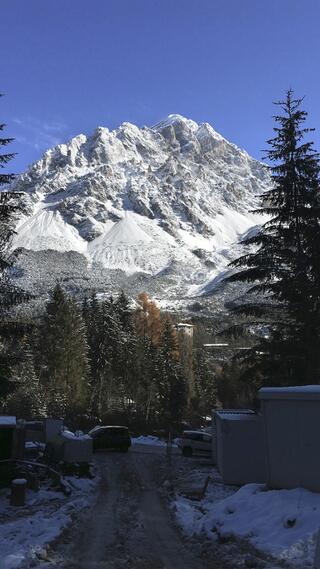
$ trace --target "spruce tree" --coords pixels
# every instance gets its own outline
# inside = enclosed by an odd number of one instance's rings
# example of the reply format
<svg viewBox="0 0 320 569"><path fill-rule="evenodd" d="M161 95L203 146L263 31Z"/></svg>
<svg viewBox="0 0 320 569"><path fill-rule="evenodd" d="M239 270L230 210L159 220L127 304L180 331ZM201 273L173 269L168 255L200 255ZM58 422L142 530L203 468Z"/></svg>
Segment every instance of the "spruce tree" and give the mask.
<svg viewBox="0 0 320 569"><path fill-rule="evenodd" d="M16 363L11 367L10 380L13 386L13 390L8 396L5 401L5 411L16 415L20 418L29 419L40 419L46 416L46 406L44 390L35 371L33 352L27 339L23 339L22 353Z"/></svg>
<svg viewBox="0 0 320 569"><path fill-rule="evenodd" d="M13 291L8 282L7 278L7 270L12 264L12 257L10 254L10 249L11 239L14 233L14 226L16 213L20 210L19 201L20 194L11 190L9 186L15 177L13 173L2 172L14 157L15 153L6 152L1 152L1 150L6 148L15 139L8 137L2 137L1 134L7 125L0 123L0 268L1 282L2 288L0 296L0 306L5 307L9 303L8 296L9 291L14 296Z"/></svg>
<svg viewBox="0 0 320 569"><path fill-rule="evenodd" d="M112 297L98 303L95 293L83 303L83 313L85 321L89 348L90 374L90 409L92 414L100 418L109 410L124 410L134 400L136 388L134 384L136 365L136 341L129 302L125 294L121 293L115 301Z"/></svg>
<svg viewBox="0 0 320 569"><path fill-rule="evenodd" d="M157 359L157 369L158 391L159 411L162 418L172 429L182 418L187 406L187 383L182 371L179 361L179 357L177 335L170 318L165 318Z"/></svg>
<svg viewBox="0 0 320 569"><path fill-rule="evenodd" d="M157 405L158 386L157 381L157 351L151 340L147 337L138 338L136 349L136 364L135 369L136 373L135 392L135 398L138 415L143 417L146 423L155 418L155 413Z"/></svg>
<svg viewBox="0 0 320 569"><path fill-rule="evenodd" d="M262 206L256 211L269 217L257 234L244 240L243 244L255 248L231 264L235 269L239 269L229 280L250 283L246 300L235 311L247 317L246 325L256 329L260 335L258 346L247 353L247 362L255 374L259 370L267 384L299 384L319 382L320 364L320 245L319 168L319 157L313 148L313 143L305 140L305 136L312 130L304 127L307 114L301 107L302 100L293 98L293 92L289 90L285 100L278 103L283 113L275 116L275 137L268 141L270 148L265 155L271 163L273 186L262 197Z"/></svg>
<svg viewBox="0 0 320 569"><path fill-rule="evenodd" d="M40 330L40 344L39 349L41 356L41 379L45 389L48 411L51 416L72 416L85 410L86 398L86 384L88 373L88 349L83 318L80 309L74 300L66 295L58 283L52 294L51 300L47 304L45 313Z"/></svg>
<svg viewBox="0 0 320 569"><path fill-rule="evenodd" d="M15 178L14 174L5 171L9 163L16 154L7 152L6 148L13 140L13 138L1 136L6 126L4 123L0 123L0 399L5 398L10 391L12 386L8 380L10 376L10 371L14 361L16 338L21 336L21 327L20 323L10 316L10 311L14 305L27 300L29 296L12 284L10 277L10 270L13 264L15 257L11 250L11 242L18 213L20 210L20 194L14 191L10 188L10 184Z"/></svg>
<svg viewBox="0 0 320 569"><path fill-rule="evenodd" d="M118 314L116 304L111 296L110 298L100 303L95 300L91 299L91 332L89 331L90 360L92 373L92 413L99 417L112 409L119 409L122 405L126 396L127 370L128 349L127 342L130 344L127 331L124 330Z"/></svg>
<svg viewBox="0 0 320 569"><path fill-rule="evenodd" d="M114 303L114 308L123 330L124 331L131 335L133 334L133 318L132 311L130 308L130 302L128 298L122 290Z"/></svg>
<svg viewBox="0 0 320 569"><path fill-rule="evenodd" d="M100 379L99 360L100 362L100 331L99 326L100 308L95 291L93 291L89 299L85 298L82 305L82 315L85 325L88 347L89 369L90 371L88 379L89 385L89 412L95 415L97 414L97 395L100 391L99 383Z"/></svg>
<svg viewBox="0 0 320 569"><path fill-rule="evenodd" d="M207 415L211 414L211 410L217 406L217 388L215 375L212 364L209 359L208 355L204 348L196 350L193 358L194 364L194 375L195 379L194 386L194 398L192 402L196 411L202 415Z"/></svg>
<svg viewBox="0 0 320 569"><path fill-rule="evenodd" d="M0 152L0 169L4 169L9 162L14 158L15 154L16 153ZM0 185L6 185L13 181L15 177L13 173L8 173L0 172ZM8 137L0 137L0 147L4 148L9 145L15 139ZM4 123L0 123L0 133L4 130L6 126ZM0 97L2 96L0 93Z"/></svg>

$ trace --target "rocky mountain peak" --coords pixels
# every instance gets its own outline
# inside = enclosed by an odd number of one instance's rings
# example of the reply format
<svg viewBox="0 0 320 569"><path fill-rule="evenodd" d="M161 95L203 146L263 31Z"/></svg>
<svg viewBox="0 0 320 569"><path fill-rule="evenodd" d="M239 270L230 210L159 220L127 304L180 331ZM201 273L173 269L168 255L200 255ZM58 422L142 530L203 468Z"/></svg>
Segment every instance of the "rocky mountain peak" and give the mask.
<svg viewBox="0 0 320 569"><path fill-rule="evenodd" d="M15 188L24 193L24 202L27 213L19 221L13 246L38 251L53 249L60 251L76 251L85 257L90 266L97 265L111 270L121 270L131 274L142 272L153 277L158 274L170 275L171 266L176 279L176 267L179 266L179 292L191 293L219 274L239 249L239 239L244 232L257 225L257 218L250 212L257 203L258 197L270 184L270 176L266 168L220 135L207 123L200 124L175 113L151 127L141 127L125 122L113 131L99 125L91 136L80 134L66 143L49 150L16 181Z"/></svg>

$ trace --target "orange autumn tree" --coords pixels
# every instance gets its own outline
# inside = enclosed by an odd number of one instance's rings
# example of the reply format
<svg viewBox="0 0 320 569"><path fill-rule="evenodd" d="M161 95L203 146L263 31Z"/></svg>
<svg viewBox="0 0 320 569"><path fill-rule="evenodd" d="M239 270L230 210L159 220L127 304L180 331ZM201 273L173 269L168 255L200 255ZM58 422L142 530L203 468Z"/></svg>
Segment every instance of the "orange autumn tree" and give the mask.
<svg viewBox="0 0 320 569"><path fill-rule="evenodd" d="M138 306L135 312L135 325L137 334L141 337L147 337L152 341L153 346L158 347L160 343L162 331L162 326L160 310L152 300L148 296L145 292L139 294L138 299Z"/></svg>

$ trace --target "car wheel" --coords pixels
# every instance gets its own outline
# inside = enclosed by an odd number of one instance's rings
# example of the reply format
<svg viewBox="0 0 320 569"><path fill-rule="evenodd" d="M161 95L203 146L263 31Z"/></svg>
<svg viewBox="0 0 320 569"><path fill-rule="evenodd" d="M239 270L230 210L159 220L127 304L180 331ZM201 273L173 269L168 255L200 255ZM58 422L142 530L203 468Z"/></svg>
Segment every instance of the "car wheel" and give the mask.
<svg viewBox="0 0 320 569"><path fill-rule="evenodd" d="M182 452L183 456L187 457L191 457L193 453L193 449L190 447L183 447Z"/></svg>

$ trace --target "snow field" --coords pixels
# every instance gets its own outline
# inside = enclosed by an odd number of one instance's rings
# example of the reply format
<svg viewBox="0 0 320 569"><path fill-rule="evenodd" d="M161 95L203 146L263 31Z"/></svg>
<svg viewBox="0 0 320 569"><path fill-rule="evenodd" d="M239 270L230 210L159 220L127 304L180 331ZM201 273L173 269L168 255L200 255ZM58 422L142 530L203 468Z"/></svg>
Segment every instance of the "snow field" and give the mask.
<svg viewBox="0 0 320 569"><path fill-rule="evenodd" d="M16 180L15 189L23 193L29 215L20 220L12 246L35 250L75 251L86 256L90 263L113 269L121 269L130 275L139 272L160 276L163 269L173 275L177 292L182 283L187 295L199 292L201 286L210 287L213 280L239 252L241 235L262 221L249 211L258 204L258 195L270 185L268 172L262 165L222 137L207 123L200 125L179 115L171 115L151 128L124 123L112 132L103 127L98 127L91 137L81 135L46 152L42 158ZM176 271L176 264L182 265Z"/></svg>
<svg viewBox="0 0 320 569"><path fill-rule="evenodd" d="M90 505L94 499L94 493L97 483L96 479L92 480L72 477L65 477L73 488L71 497L67 498L61 493L42 487L37 493L28 489L26 504L23 508L11 507L9 503L9 489L0 492L0 569L23 569L29 565L47 545L59 536L64 528L71 522L73 515Z"/></svg>
<svg viewBox="0 0 320 569"><path fill-rule="evenodd" d="M248 484L236 491L230 487L230 495L225 497L217 491L217 486L213 485L200 505L180 496L175 499L174 506L178 522L188 535L206 535L209 539L226 541L236 539L246 540L257 549L274 557L275 561L284 561L293 567L302 568L313 567L316 543L316 538L320 525L320 494L313 493L301 488L290 490L268 490L264 484ZM222 486L227 492L228 487Z"/></svg>
<svg viewBox="0 0 320 569"><path fill-rule="evenodd" d="M59 251L66 251L71 250L86 254L87 242L80 236L78 231L68 223L64 221L59 211L54 211L48 208L43 208L33 216L27 219L18 227L18 231L13 240L13 248L23 247L27 249L36 250L42 250L51 249Z"/></svg>

